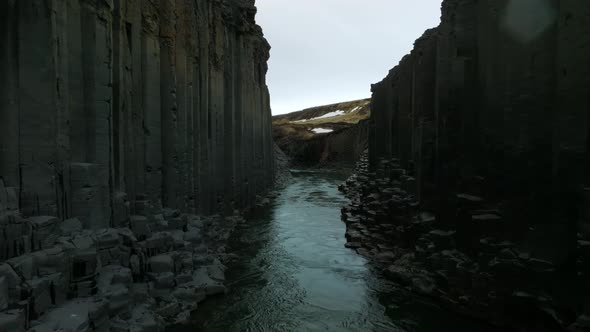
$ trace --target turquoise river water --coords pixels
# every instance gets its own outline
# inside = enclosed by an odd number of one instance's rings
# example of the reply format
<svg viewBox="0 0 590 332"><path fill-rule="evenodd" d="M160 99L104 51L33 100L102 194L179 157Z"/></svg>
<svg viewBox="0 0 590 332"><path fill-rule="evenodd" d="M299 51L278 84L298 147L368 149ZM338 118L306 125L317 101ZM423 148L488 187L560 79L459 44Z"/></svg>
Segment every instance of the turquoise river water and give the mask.
<svg viewBox="0 0 590 332"><path fill-rule="evenodd" d="M239 225L230 241L228 252L237 254L241 258L230 265L226 274L229 294L207 300L201 304L188 325L169 329L174 332L203 331L486 331L485 327L466 318L447 312L428 300L409 293L384 278L379 270L353 251L344 247L346 226L340 219L340 209L347 201L336 187L345 180L346 175L338 172L327 172L293 171L294 179L270 206L254 213L246 223Z"/></svg>

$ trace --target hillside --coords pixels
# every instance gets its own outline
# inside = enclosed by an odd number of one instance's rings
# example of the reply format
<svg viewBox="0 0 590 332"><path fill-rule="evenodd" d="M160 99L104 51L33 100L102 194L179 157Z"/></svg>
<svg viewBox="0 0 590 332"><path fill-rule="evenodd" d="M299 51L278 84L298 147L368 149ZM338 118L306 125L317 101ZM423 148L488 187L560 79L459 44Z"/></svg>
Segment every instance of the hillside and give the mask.
<svg viewBox="0 0 590 332"><path fill-rule="evenodd" d="M370 117L370 99L359 100L315 107L291 113L273 117L273 138L279 147L297 164L313 165L333 161L353 161L357 159L359 151L363 150L366 144L366 135L359 128L364 126L363 121Z"/></svg>
<svg viewBox="0 0 590 332"><path fill-rule="evenodd" d="M370 99L361 99L363 100L358 100L339 103L328 105L314 107L282 115L273 116L273 124L280 125L288 123L301 124L320 124L332 122L342 123L342 122L354 124L369 117L370 113Z"/></svg>

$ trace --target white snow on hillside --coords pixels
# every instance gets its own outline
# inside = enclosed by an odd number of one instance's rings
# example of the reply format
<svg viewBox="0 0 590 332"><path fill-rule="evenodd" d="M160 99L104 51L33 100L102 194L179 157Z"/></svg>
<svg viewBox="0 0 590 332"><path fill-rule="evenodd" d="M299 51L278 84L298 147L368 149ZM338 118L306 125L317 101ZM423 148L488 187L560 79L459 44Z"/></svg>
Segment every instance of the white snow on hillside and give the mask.
<svg viewBox="0 0 590 332"><path fill-rule="evenodd" d="M298 120L296 121L292 121L292 123L297 123L311 121L321 119L329 118L338 116L346 114L345 113L345 112L341 110L337 110L337 111L327 113L321 116L309 119Z"/></svg>
<svg viewBox="0 0 590 332"><path fill-rule="evenodd" d="M319 128L315 128L311 130L313 132L317 134L330 133L334 131L331 129Z"/></svg>
<svg viewBox="0 0 590 332"><path fill-rule="evenodd" d="M339 116L345 114L345 112L341 110L337 110L337 111L327 113L319 117L313 118L312 120L318 119L329 118Z"/></svg>

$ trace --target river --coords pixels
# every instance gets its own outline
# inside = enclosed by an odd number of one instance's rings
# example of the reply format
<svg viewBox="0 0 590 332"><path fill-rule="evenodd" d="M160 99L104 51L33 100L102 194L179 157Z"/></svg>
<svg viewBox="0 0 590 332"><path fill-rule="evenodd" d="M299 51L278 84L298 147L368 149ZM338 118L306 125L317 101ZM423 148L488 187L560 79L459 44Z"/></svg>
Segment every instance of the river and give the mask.
<svg viewBox="0 0 590 332"><path fill-rule="evenodd" d="M226 295L206 300L193 315L188 325L169 329L174 332L195 331L485 331L481 325L443 310L429 301L409 293L388 281L364 258L344 247L346 226L340 219L340 209L346 202L345 198L336 188L347 176L341 172L323 172L293 171L294 179L270 206L251 215L246 223L239 225L230 242L228 251L236 254L241 258L230 265L226 275L230 292Z"/></svg>

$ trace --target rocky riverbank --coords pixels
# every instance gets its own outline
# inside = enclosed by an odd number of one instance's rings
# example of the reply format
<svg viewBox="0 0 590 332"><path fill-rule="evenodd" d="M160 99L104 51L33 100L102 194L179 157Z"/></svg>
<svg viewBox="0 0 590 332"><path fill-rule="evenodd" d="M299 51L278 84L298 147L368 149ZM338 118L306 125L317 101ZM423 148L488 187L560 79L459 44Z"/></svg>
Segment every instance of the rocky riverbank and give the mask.
<svg viewBox="0 0 590 332"><path fill-rule="evenodd" d="M0 331L22 331L26 329L38 332L61 330L70 331L159 331L169 324L183 322L202 300L209 296L225 292L224 281L224 262L231 258L225 254L225 241L240 217L202 217L182 213L177 210L166 209L130 217L130 228L111 228L99 230L84 230L79 219L60 220L54 217L37 217L23 218L13 214L5 230L12 236L16 228L24 228L22 246L14 249L21 255L0 262L0 309Z"/></svg>
<svg viewBox="0 0 590 332"><path fill-rule="evenodd" d="M587 278L590 261L590 243L580 235L577 242L578 258L573 279L564 279L563 272L551 262L537 258L503 235L505 224L502 207L466 192L455 195L453 209L458 220L456 229L445 227L438 222L435 214L421 206L413 191L415 180L411 174L402 168L396 159L382 159L374 171L370 172L366 153L358 164L354 174L340 188L351 200L350 204L342 208L342 218L347 224L347 245L383 268L388 276L419 294L435 298L453 310L485 320L499 327L530 331L587 331L590 327L590 318L580 307L587 295Z"/></svg>

